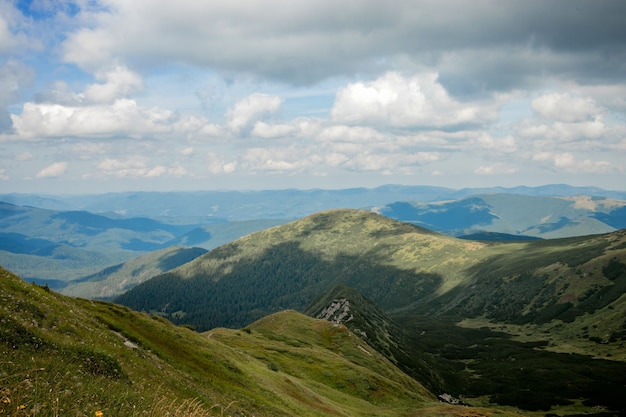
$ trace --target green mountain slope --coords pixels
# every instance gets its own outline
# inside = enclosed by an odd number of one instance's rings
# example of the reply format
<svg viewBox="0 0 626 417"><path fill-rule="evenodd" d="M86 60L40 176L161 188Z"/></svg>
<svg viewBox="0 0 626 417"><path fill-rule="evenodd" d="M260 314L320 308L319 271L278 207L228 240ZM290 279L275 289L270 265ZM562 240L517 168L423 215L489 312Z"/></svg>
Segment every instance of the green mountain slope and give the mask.
<svg viewBox="0 0 626 417"><path fill-rule="evenodd" d="M98 299L107 299L112 298L157 275L189 262L208 251L198 248L169 247L161 250L155 251L114 266L106 268L94 274L71 281L64 286L58 289L62 293L67 295Z"/></svg>
<svg viewBox="0 0 626 417"><path fill-rule="evenodd" d="M354 288L373 301L389 314L454 315L461 318L486 317L500 322L541 324L556 318L569 322L585 313L592 313L598 308L608 308L623 292L622 276L607 278L603 269L617 268L626 261L626 232L588 237L497 244L462 240L437 234L366 211L352 210L332 210L250 235L213 250L189 263L143 283L120 297L118 301L139 310L158 311L176 322L190 323L202 330L222 325L242 326L272 312L287 308L303 310L321 294L341 283Z"/></svg>
<svg viewBox="0 0 626 417"><path fill-rule="evenodd" d="M460 272L485 256L478 249L487 246L482 243L464 241L433 233L406 223L401 223L367 211L351 210L335 210L317 214L300 220L252 234L215 249L191 262L146 282L119 297L117 301L138 310L159 312L177 323L190 323L202 330L220 326L240 327L273 312L288 308L303 310L319 295L340 283L357 289L385 309L399 309L420 299L431 299L439 290L457 285L457 281L466 279Z"/></svg>
<svg viewBox="0 0 626 417"><path fill-rule="evenodd" d="M458 416L466 414L511 416L520 414L495 409L458 407L439 403L425 388L402 372L342 325L314 319L292 311L285 311L264 318L241 330L216 329L200 334L161 319L132 311L124 307L104 302L70 298L25 282L0 267L0 346L3 356L0 360L0 414L4 415L203 416L390 416Z"/></svg>
<svg viewBox="0 0 626 417"><path fill-rule="evenodd" d="M310 316L344 325L408 374L425 385L433 392L439 394L445 394L452 380L456 380L457 367L440 357L429 353L427 349L418 345L411 333L398 324L374 303L352 288L343 285L339 285L320 297L306 309L305 313Z"/></svg>
<svg viewBox="0 0 626 417"><path fill-rule="evenodd" d="M573 351L572 342L576 339L570 335L569 344L559 344L557 352L542 332L532 340L528 340L529 332L524 339L503 331L503 325L460 327L452 317L431 317L415 315L390 317L378 309L376 305L353 289L339 286L320 298L306 311L310 315L343 324L389 358L408 374L425 384L443 400L474 405L496 404L515 406L527 412L545 410L557 415L595 414L602 410L598 415L619 415L625 411L622 399L626 393L626 363L605 355L586 355ZM615 344L604 352L622 350L622 344Z"/></svg>
<svg viewBox="0 0 626 417"><path fill-rule="evenodd" d="M202 329L223 325L242 326L275 311L291 308L303 311L321 295L340 284L352 288L374 303L396 326L368 306L370 334L375 336L370 343L409 373L435 389L478 405L481 398L534 411L579 405L588 413L595 406L621 411L621 400L626 394L626 355L623 348L626 336L626 231L587 237L507 243L488 243L456 239L362 210L333 210L254 234L214 250L181 267L147 281L117 299L130 307L163 315L176 323L189 323ZM534 392L532 402L524 392ZM352 330L369 331L362 326Z"/></svg>

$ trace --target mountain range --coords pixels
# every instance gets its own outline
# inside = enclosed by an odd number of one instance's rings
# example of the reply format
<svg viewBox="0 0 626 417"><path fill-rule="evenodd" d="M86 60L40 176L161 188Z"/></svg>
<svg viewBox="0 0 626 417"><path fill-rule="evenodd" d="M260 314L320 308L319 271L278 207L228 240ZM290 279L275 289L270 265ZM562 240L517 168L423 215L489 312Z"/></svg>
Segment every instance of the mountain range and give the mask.
<svg viewBox="0 0 626 417"><path fill-rule="evenodd" d="M480 398L529 410L546 410L575 403L619 411L626 391L626 359L623 348L626 337L626 230L601 235L521 242L499 243L462 240L388 218L369 211L344 209L327 211L263 231L257 232L215 249L186 264L144 282L117 298L115 302L167 318L177 324L189 324L202 331L221 326L239 328L283 309L306 311L312 304L328 308L339 296L320 303L317 298L341 285L352 289L376 305L380 312L367 317L389 317L371 326L380 332L372 341L390 360L441 395L447 394L473 405L485 405ZM352 329L355 333L376 334L363 325ZM364 306L362 299L352 296L351 305ZM533 401L528 400L527 391L533 391ZM608 393L599 397L598 386Z"/></svg>
<svg viewBox="0 0 626 417"><path fill-rule="evenodd" d="M177 246L196 246L200 244L207 249L226 243L246 234L269 227L282 222L262 219L255 221L223 222L206 225L185 225L169 224L146 218L126 218L114 217L82 211L58 211L27 206L21 206L0 202L0 263L25 279L60 289L67 285L68 281L91 280L93 274L101 273L103 269L115 267L119 264L145 254ZM82 295L98 297L96 293Z"/></svg>
<svg viewBox="0 0 626 417"><path fill-rule="evenodd" d="M147 193L125 193L79 196L49 196L14 194L2 195L8 202L0 202L0 263L28 280L61 289L68 281L85 280L91 275L147 253L175 246L182 246L212 249L245 235L309 215L321 209L344 208L365 209L449 235L483 241L522 241L607 233L626 226L626 201L614 199L625 194L588 187L553 186L454 190L437 187L395 186L390 185L371 189L360 188L340 190L295 190ZM98 297L98 294L83 293L84 297Z"/></svg>
<svg viewBox="0 0 626 417"><path fill-rule="evenodd" d="M65 297L52 291L49 278L30 285L2 269L1 341L7 360L1 373L9 385L0 387L2 412L19 403L35 415L46 406L49 415L59 415L59 407L72 413L92 414L101 405L109 415L125 415L138 404L145 415L167 406L158 397L171 404L170 415L202 415L232 413L236 415L506 415L617 416L626 413L622 399L626 397L626 230L619 230L622 202L604 197L548 197L490 194L433 203L397 202L357 209L331 209L293 220L276 219L196 225L139 218L138 222L120 215L67 212L4 204L0 207L3 241L0 263L19 257L67 262L75 258L74 274L57 282L64 291L88 298L107 298L120 294L113 303ZM213 249L166 247L153 251L132 250L121 245L136 240L169 243L202 239L210 226L226 225L241 235ZM546 207L575 223L608 226L607 232L539 240L533 230L585 230L543 214L543 222L535 223ZM81 263L75 253L92 254L93 260ZM114 244L98 246L106 236ZM407 222L391 218L407 215ZM79 274L88 264L92 272ZM467 239L468 231L480 238ZM93 261L101 255L102 267Z"/></svg>
<svg viewBox="0 0 626 417"><path fill-rule="evenodd" d="M0 194L0 200L17 206L28 206L57 211L86 211L92 213L129 218L144 217L170 224L212 224L217 222L265 219L278 219L293 220L321 211L336 208L354 208L363 209L382 206L395 202L432 202L458 200L476 195L495 194L513 194L523 196L559 197L583 195L595 198L626 200L626 191L612 191L594 187L578 187L562 184L554 184L535 187L520 186L511 188L499 187L454 189L432 186L386 185L374 188L324 189L302 189L231 191L226 190L185 192L128 192L81 195Z"/></svg>
<svg viewBox="0 0 626 417"><path fill-rule="evenodd" d="M520 238L529 237L549 239L611 232L626 227L626 201L583 195L559 197L529 196L513 194L486 194L475 195L457 200L426 203L422 202L396 202L374 209L378 212L388 217L420 225L429 229L456 236L487 232L506 234Z"/></svg>

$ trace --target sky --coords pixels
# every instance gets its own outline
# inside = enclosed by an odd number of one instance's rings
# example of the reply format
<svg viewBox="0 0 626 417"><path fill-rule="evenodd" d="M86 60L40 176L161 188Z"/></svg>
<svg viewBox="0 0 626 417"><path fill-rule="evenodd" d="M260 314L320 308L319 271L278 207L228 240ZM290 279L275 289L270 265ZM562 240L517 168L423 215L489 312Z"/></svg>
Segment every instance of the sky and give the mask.
<svg viewBox="0 0 626 417"><path fill-rule="evenodd" d="M357 0L208 0L0 0L0 192L64 194L139 191L374 187L385 184L434 185L458 189L467 187L565 184L626 190L626 1L618 0L407 1Z"/></svg>

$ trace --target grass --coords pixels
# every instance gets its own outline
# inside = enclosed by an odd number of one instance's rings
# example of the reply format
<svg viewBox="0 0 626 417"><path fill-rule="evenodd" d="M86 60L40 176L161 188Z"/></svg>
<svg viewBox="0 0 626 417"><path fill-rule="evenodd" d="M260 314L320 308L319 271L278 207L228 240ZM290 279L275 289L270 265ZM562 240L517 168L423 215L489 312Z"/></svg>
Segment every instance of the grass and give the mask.
<svg viewBox="0 0 626 417"><path fill-rule="evenodd" d="M396 417L416 415L458 415L458 409L452 406L443 408L423 386L403 373L344 327L313 319L293 311L278 313L240 330L218 329L202 334L172 324L161 318L135 312L125 307L109 303L66 297L42 287L25 283L5 270L0 270L0 416L33 416L287 416L318 417L331 415Z"/></svg>

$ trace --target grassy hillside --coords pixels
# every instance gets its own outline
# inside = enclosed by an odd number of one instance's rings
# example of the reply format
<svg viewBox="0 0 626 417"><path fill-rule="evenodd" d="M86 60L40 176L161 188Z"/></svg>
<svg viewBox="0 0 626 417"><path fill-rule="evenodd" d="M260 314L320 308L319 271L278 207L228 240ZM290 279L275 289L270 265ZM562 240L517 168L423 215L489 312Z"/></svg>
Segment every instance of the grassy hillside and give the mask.
<svg viewBox="0 0 626 417"><path fill-rule="evenodd" d="M285 311L266 317L241 330L217 329L201 334L184 327L178 327L160 318L134 312L124 307L104 302L70 298L22 281L4 269L0 269L0 347L0 415L7 415L200 416L403 416L520 415L513 411L453 406L440 403L421 385L402 372L342 325L314 319L292 311Z"/></svg>
<svg viewBox="0 0 626 417"><path fill-rule="evenodd" d="M626 261L626 232L588 237L497 244L462 240L434 233L369 212L354 210L335 210L317 214L288 224L252 234L211 251L191 262L146 282L120 297L118 301L139 310L159 312L180 323L190 323L202 329L223 325L242 326L270 313L286 308L302 310L321 294L341 283L354 288L391 314L453 315L464 318L485 316L498 322L541 324L557 319L567 322L599 308L608 308L624 291L626 276L616 273Z"/></svg>
<svg viewBox="0 0 626 417"><path fill-rule="evenodd" d="M64 294L74 296L97 299L110 299L157 275L186 263L205 253L206 249L196 248L171 247L155 251L114 266L106 268L96 273L69 282L58 290Z"/></svg>
<svg viewBox="0 0 626 417"><path fill-rule="evenodd" d="M587 237L507 243L474 242L449 237L365 211L333 210L254 234L214 250L181 267L143 283L117 299L125 305L165 316L176 323L190 323L202 329L223 325L242 326L268 314L288 308L303 311L320 296L340 284L354 289L371 301L405 333L392 331L397 326L378 320L379 332L371 344L409 373L434 388L481 403L479 398L532 410L549 410L553 407L579 406L588 413L596 406L621 411L621 399L626 395L626 359L623 348L626 341L626 231ZM524 393L533 392L532 402Z"/></svg>
<svg viewBox="0 0 626 417"><path fill-rule="evenodd" d="M273 312L288 308L302 311L318 296L340 283L356 288L383 308L397 308L412 303L418 299L431 297L438 288L452 286L459 280L466 279L458 273L484 257L478 249L487 246L483 243L471 242L436 234L409 224L401 223L367 211L351 210L337 210L317 214L300 220L249 235L213 250L189 263L141 284L118 298L118 302L139 310L158 312L178 323L189 323L202 330L220 326L240 327Z"/></svg>

